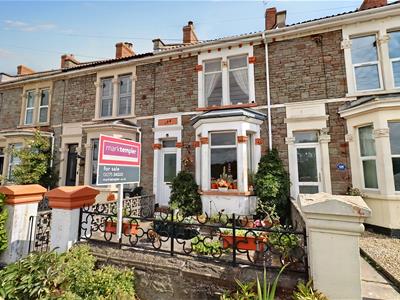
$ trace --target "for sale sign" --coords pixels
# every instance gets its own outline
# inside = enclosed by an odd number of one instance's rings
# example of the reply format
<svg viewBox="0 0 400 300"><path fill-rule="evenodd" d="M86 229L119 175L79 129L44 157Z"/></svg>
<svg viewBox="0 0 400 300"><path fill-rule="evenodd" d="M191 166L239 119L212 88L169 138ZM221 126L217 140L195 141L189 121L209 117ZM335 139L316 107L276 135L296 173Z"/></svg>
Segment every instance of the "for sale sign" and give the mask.
<svg viewBox="0 0 400 300"><path fill-rule="evenodd" d="M97 176L97 184L100 185L118 184L133 183L138 183L140 178L141 143L103 135L100 135L99 144Z"/></svg>

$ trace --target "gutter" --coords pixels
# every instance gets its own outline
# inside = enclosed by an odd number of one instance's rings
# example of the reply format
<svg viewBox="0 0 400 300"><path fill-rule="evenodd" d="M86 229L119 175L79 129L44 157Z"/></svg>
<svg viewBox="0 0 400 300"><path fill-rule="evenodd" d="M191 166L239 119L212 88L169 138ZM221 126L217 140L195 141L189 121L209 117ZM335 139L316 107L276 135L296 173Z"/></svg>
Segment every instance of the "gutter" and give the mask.
<svg viewBox="0 0 400 300"><path fill-rule="evenodd" d="M303 23L292 25L285 27L250 34L224 38L213 41L173 49L155 53L151 56L137 59L133 59L129 61L124 61L108 64L105 68L104 65L92 67L89 66L88 69L81 69L74 71L65 71L60 74L34 78L23 81L17 81L8 83L0 84L0 88L12 86L39 80L45 80L61 78L67 78L69 73L73 75L78 74L93 73L100 69L103 70L116 67L120 65L128 66L133 65L138 65L137 62L144 64L153 61L157 61L162 58L177 54L184 54L197 50L216 48L222 45L228 47L230 43L234 44L240 41L245 42L260 41L260 34L264 37L266 33L270 39L281 37L287 39L291 35L305 34L309 32L322 31L327 29L332 30L333 27L356 23L384 17L400 15L400 3L389 4L385 6L351 13L345 13L341 15Z"/></svg>
<svg viewBox="0 0 400 300"><path fill-rule="evenodd" d="M267 106L267 110L268 130L268 142L269 150L272 150L272 125L271 106L270 87L269 66L269 61L268 44L266 36L265 31L262 33L262 37L264 41L265 49L265 59L266 79L266 88Z"/></svg>

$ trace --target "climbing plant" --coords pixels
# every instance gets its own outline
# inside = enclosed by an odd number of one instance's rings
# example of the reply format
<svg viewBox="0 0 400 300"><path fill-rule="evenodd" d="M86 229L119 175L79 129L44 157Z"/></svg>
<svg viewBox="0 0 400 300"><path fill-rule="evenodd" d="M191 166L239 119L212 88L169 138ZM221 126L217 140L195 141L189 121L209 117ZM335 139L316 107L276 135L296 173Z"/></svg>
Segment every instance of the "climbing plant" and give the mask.
<svg viewBox="0 0 400 300"><path fill-rule="evenodd" d="M280 158L277 149L273 149L263 156L260 161L257 172L254 179L254 190L259 199L257 210L261 213L265 212L265 207L275 207L276 211L281 219L285 220L288 216L289 211L290 185L289 174L285 169L282 161Z"/></svg>
<svg viewBox="0 0 400 300"><path fill-rule="evenodd" d="M6 198L4 194L0 194L0 253L1 253L7 248L8 244L6 229L6 223L8 215L7 211L5 208L5 200Z"/></svg>
<svg viewBox="0 0 400 300"><path fill-rule="evenodd" d="M11 150L13 155L20 160L20 164L16 165L12 173L11 179L14 183L23 185L24 184L39 184L45 187L54 187L57 178L51 165L52 155L52 150L49 138L44 136L37 130L34 134L34 138L26 140L26 145L21 149L17 150L15 149Z"/></svg>

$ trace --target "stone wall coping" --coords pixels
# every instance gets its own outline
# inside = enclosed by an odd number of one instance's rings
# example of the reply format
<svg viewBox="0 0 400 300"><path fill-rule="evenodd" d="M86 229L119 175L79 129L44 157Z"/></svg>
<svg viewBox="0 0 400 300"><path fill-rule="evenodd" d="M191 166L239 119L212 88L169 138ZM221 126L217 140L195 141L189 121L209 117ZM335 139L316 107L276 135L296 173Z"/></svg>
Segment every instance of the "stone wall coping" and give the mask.
<svg viewBox="0 0 400 300"><path fill-rule="evenodd" d="M358 219L363 218L368 218L371 214L371 210L360 196L355 196L333 195L326 193L319 193L317 194L300 194L298 198L298 204L302 212L306 214L323 215L340 216L347 217L353 217Z"/></svg>
<svg viewBox="0 0 400 300"><path fill-rule="evenodd" d="M93 187L87 186L64 186L53 189L45 194L49 199L49 206L52 208L66 209L73 210L71 209L81 208L88 205L94 205L96 196L101 192Z"/></svg>
<svg viewBox="0 0 400 300"><path fill-rule="evenodd" d="M31 184L29 185L16 185L4 186L0 187L0 193L6 195L6 204L11 205L23 204L30 203L35 203L39 202L43 199L43 195L46 193L47 189L37 184Z"/></svg>

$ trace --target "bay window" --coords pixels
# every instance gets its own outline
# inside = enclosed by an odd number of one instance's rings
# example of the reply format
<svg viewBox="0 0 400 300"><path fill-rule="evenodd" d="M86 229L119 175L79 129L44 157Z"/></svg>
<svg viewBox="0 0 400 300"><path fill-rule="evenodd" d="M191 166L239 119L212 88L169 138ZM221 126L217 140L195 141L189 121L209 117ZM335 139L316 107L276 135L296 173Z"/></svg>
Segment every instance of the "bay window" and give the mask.
<svg viewBox="0 0 400 300"><path fill-rule="evenodd" d="M35 100L35 91L33 90L29 90L31 91L27 91L26 96L26 102L25 115L25 119L24 124L27 125L33 124L34 120L34 116Z"/></svg>
<svg viewBox="0 0 400 300"><path fill-rule="evenodd" d="M378 189L378 185L376 163L376 155L375 142L373 134L374 129L372 125L361 127L358 129L359 141L359 146L362 168L363 172L364 184L364 188L369 189Z"/></svg>
<svg viewBox="0 0 400 300"><path fill-rule="evenodd" d="M378 53L377 48L376 35L367 35L369 36L357 37L351 39L351 55L355 81L356 91L376 90L381 89L381 85L380 70Z"/></svg>
<svg viewBox="0 0 400 300"><path fill-rule="evenodd" d="M40 95L39 112L39 123L45 123L48 121L48 117L49 99L49 90L47 89L45 89L40 91Z"/></svg>
<svg viewBox="0 0 400 300"><path fill-rule="evenodd" d="M389 131L390 143L392 160L395 191L400 191L400 122L389 122Z"/></svg>
<svg viewBox="0 0 400 300"><path fill-rule="evenodd" d="M394 86L397 88L400 88L400 31L393 31L395 32L390 32L388 33L389 37L389 56L391 63L392 70L394 82Z"/></svg>
<svg viewBox="0 0 400 300"><path fill-rule="evenodd" d="M236 132L231 132L214 132L210 134L211 139L210 150L210 162L211 178L212 182L213 182L221 178L227 180L231 188L237 188L237 153L236 136Z"/></svg>
<svg viewBox="0 0 400 300"><path fill-rule="evenodd" d="M92 155L91 158L91 185L96 185L97 179L97 173L98 159L98 155L99 139L92 139L91 142Z"/></svg>
<svg viewBox="0 0 400 300"><path fill-rule="evenodd" d="M131 114L131 100L132 86L131 75L121 75L123 76L119 76L119 89L118 110L118 114L119 116L123 115L127 115Z"/></svg>
<svg viewBox="0 0 400 300"><path fill-rule="evenodd" d="M229 96L231 104L236 104L245 103L249 102L249 90L248 67L248 60L247 56L239 56L228 58L229 70Z"/></svg>
<svg viewBox="0 0 400 300"><path fill-rule="evenodd" d="M220 106L222 103L222 77L221 58L216 60L206 61L204 64L204 90L206 105L209 106Z"/></svg>
<svg viewBox="0 0 400 300"><path fill-rule="evenodd" d="M105 117L112 116L112 111L113 93L113 89L112 78L105 78L101 80L101 117Z"/></svg>

